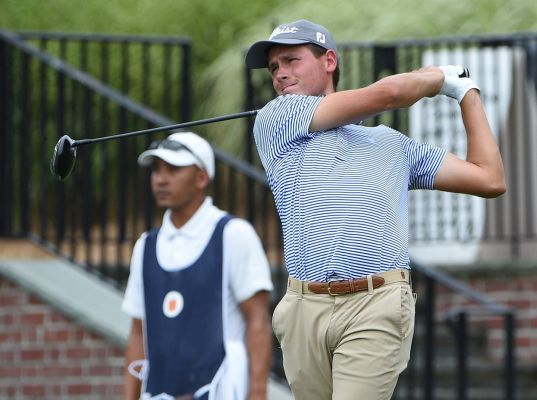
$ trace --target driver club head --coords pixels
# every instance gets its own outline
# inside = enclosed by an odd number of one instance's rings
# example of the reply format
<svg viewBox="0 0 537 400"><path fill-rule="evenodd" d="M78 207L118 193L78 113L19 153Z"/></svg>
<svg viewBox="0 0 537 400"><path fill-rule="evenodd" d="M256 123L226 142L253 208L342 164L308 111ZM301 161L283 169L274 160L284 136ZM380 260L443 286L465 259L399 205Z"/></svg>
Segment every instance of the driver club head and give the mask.
<svg viewBox="0 0 537 400"><path fill-rule="evenodd" d="M59 180L64 180L70 173L76 161L76 147L72 145L76 142L67 135L63 135L55 145L53 155L50 162L50 169L52 174Z"/></svg>

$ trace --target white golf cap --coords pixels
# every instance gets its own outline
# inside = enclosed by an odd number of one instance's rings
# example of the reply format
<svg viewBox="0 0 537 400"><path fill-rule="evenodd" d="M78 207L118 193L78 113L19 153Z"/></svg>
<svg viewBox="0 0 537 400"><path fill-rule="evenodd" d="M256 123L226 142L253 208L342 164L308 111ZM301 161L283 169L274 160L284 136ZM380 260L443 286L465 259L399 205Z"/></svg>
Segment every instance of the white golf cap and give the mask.
<svg viewBox="0 0 537 400"><path fill-rule="evenodd" d="M142 166L150 166L154 157L159 158L172 165L177 166L185 166L196 165L207 172L210 178L213 179L215 174L215 165L214 154L211 145L204 139L192 132L180 132L172 134L163 140L152 143L149 149L140 154L138 158L138 164Z"/></svg>

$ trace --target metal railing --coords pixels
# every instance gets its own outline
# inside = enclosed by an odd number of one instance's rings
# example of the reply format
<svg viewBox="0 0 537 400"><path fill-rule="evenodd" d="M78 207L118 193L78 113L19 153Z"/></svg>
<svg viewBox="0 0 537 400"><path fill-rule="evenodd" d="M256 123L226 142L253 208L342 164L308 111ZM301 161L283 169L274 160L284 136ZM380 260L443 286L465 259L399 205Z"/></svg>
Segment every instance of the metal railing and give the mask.
<svg viewBox="0 0 537 400"><path fill-rule="evenodd" d="M141 233L157 224L161 213L156 210L150 190L148 170L137 167L136 158L155 138L151 135L114 141L103 145L98 144L78 149L77 164L68 180L61 182L52 179L48 166L54 144L62 134L69 133L75 140L172 124L177 122L77 68L26 41L16 33L1 31L0 102L5 106L0 108L0 176L1 190L0 232L2 236L25 236L30 232L43 243L48 243L66 258L114 279L120 287L126 282L132 246ZM235 214L249 219L259 232L274 265L281 265L279 226L264 173L220 149L215 147L217 176L211 188L215 204ZM175 73L181 76L184 72L179 68Z"/></svg>
<svg viewBox="0 0 537 400"><path fill-rule="evenodd" d="M58 59L70 65L149 108L173 120L189 120L191 116L191 39L184 37L172 37L131 35L89 34L54 32L38 32L22 31L16 33L19 38Z"/></svg>
<svg viewBox="0 0 537 400"><path fill-rule="evenodd" d="M487 296L483 295L439 270L428 268L414 262L412 266L412 276L414 289L417 294L415 339L413 343L412 354L407 370L401 376L394 399L426 399L445 398L463 400L467 398L470 390L474 392L485 391L496 391L493 396L489 394L481 395L480 398L513 400L516 394L515 331L515 310L497 303ZM494 360L486 353L486 349L475 349L473 357L487 363L488 377L487 381L471 380L471 372L468 368L468 363L472 358L471 348L472 338L478 334L478 326L484 326L488 331L490 323L496 318L503 319L502 327L499 331L503 332L504 344L501 359ZM440 357L454 362L442 374L445 380L450 379L447 383L438 380ZM442 340L443 355L438 354L439 344L438 329L442 327L450 328L443 333L449 338ZM447 308L443 309L438 305L440 296L451 298ZM455 296L459 304L452 304Z"/></svg>

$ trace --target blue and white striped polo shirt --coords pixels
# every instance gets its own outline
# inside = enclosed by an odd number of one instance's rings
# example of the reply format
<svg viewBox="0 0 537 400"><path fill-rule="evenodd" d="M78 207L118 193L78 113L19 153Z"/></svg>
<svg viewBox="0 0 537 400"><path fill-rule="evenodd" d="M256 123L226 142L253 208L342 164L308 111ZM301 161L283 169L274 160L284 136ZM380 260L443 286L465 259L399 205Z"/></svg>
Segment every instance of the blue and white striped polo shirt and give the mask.
<svg viewBox="0 0 537 400"><path fill-rule="evenodd" d="M285 261L289 275L297 279L322 281L355 278L396 268L409 268L408 241L408 189L432 189L434 178L446 154L445 150L417 142L386 126L366 127L359 125L349 125L322 132L307 132L312 116L322 97L295 95L285 95L272 100L258 113L254 127L254 134L260 157L266 171L283 227Z"/></svg>

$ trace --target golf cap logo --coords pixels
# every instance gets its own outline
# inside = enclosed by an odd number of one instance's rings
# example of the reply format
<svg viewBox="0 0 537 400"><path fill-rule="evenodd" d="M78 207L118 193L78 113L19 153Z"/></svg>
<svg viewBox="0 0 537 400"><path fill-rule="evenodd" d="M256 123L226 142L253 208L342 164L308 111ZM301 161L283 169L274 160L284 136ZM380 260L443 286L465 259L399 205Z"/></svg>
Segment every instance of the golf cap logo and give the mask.
<svg viewBox="0 0 537 400"><path fill-rule="evenodd" d="M275 28L269 38L269 40L271 40L276 36L283 34L292 34L296 33L299 29L299 28L292 26L291 27L287 26L280 26L276 28Z"/></svg>
<svg viewBox="0 0 537 400"><path fill-rule="evenodd" d="M183 309L184 305L184 298L179 292L175 291L170 291L165 295L163 303L163 312L165 316L169 318L173 318L180 314Z"/></svg>
<svg viewBox="0 0 537 400"><path fill-rule="evenodd" d="M324 44L326 43L326 38L324 34L320 32L316 32L316 38L317 42Z"/></svg>

